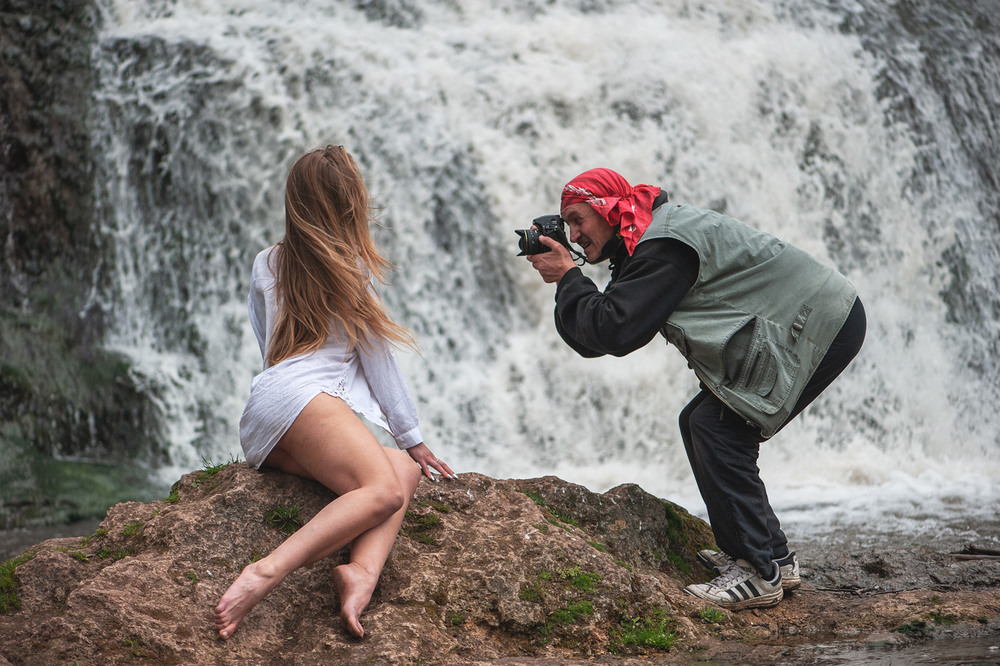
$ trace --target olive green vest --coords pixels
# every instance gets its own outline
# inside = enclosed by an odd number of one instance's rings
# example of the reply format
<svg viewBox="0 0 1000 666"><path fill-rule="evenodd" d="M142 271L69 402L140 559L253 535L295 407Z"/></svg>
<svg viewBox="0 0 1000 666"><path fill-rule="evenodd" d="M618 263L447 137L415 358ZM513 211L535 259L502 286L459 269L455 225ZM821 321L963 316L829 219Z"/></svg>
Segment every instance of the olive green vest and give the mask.
<svg viewBox="0 0 1000 666"><path fill-rule="evenodd" d="M729 407L760 428L763 437L770 437L786 422L804 388L845 321L858 295L848 280L807 253L729 217L686 205L664 204L654 211L653 221L639 241L665 237L678 239L697 251L700 266L696 282L660 331L666 339L680 350L703 383Z"/></svg>

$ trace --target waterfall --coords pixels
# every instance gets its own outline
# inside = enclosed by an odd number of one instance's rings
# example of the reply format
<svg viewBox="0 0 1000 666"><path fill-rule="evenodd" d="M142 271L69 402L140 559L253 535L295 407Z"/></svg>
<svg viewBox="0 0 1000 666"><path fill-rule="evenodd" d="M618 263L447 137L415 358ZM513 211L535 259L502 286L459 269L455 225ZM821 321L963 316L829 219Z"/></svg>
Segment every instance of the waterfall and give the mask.
<svg viewBox="0 0 1000 666"><path fill-rule="evenodd" d="M859 358L813 406L762 449L761 470L779 514L801 531L835 529L893 515L896 533L958 534L965 517L989 521L1000 494L1000 256L1000 142L993 110L1000 107L1000 43L996 4L852 1L618 0L361 0L321 3L304 0L102 0L103 26L94 59L99 80L92 120L103 234L114 247L113 288L94 296L109 315L111 348L127 353L167 425L172 465L159 473L169 482L203 459L238 455L237 421L261 361L246 317L245 298L252 256L283 233L283 177L298 154L322 144L344 144L357 159L381 210L374 236L398 268L383 295L396 319L416 332L421 352L400 355L429 445L457 471L477 471L501 478L554 474L600 491L628 481L698 511L702 508L677 431L676 416L697 389L680 355L658 339L624 359L580 359L562 343L552 327L553 285L545 285L517 252L513 230L557 209L561 184L583 170L605 165L633 182L661 185L673 200L722 211L805 249L844 272L858 288L869 315L869 337ZM604 265L585 269L602 286L608 278Z"/></svg>

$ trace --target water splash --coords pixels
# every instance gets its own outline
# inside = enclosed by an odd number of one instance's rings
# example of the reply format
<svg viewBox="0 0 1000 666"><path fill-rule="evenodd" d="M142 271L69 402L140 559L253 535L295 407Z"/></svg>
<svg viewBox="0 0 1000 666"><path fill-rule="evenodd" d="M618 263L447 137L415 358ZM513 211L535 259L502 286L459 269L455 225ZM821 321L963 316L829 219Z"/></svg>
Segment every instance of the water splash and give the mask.
<svg viewBox="0 0 1000 666"><path fill-rule="evenodd" d="M385 297L398 320L418 333L422 354L402 356L429 443L456 468L505 477L553 473L600 490L629 481L697 510L701 507L677 433L676 416L696 387L678 355L657 341L625 359L581 360L559 341L551 322L552 288L516 257L513 230L556 207L562 182L588 168L607 165L634 181L663 185L674 199L721 210L794 243L844 270L862 293L870 317L868 342L859 359L814 407L763 448L761 464L773 501L801 525L857 520L907 494L943 499L968 487L970 514L996 504L1000 472L998 335L1000 270L996 198L990 189L989 110L979 102L999 85L995 37L980 67L931 47L915 19L874 4L780 2L517 2L487 1L314 3L265 0L229 2L107 0L98 54L100 86L94 113L95 141L107 158L101 167L103 230L118 250L112 288L103 297L115 330L110 343L133 357L169 423L174 466L162 473L171 480L203 456L224 457L239 450L235 426L259 359L242 305L251 258L281 234L283 174L299 152L323 143L343 143L356 155L383 210L375 235L399 268ZM926 68L937 63L968 84L964 96L947 95ZM982 40L981 28L955 13L950 26ZM607 272L598 266L587 270L603 285Z"/></svg>

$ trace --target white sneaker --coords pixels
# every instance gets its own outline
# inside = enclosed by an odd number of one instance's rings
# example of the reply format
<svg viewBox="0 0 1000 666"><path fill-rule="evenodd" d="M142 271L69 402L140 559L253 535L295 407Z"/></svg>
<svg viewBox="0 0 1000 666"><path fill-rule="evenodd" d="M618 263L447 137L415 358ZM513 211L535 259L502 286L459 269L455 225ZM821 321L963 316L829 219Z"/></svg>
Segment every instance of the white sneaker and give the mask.
<svg viewBox="0 0 1000 666"><path fill-rule="evenodd" d="M773 561L779 566L782 580L782 587L784 591L790 591L798 588L801 584L800 569L795 551L791 551L788 555L783 558Z"/></svg>
<svg viewBox="0 0 1000 666"><path fill-rule="evenodd" d="M775 606L783 597L780 568L774 581L765 581L749 562L737 559L722 575L709 583L688 585L685 589L688 593L729 610L740 610L748 608Z"/></svg>
<svg viewBox="0 0 1000 666"><path fill-rule="evenodd" d="M735 563L735 560L724 552L707 549L703 549L696 554L696 558L708 569L717 575L721 575L727 569Z"/></svg>
<svg viewBox="0 0 1000 666"><path fill-rule="evenodd" d="M780 568L782 579L782 587L784 591L790 591L798 588L801 584L800 570L796 554L793 550L785 557L774 561ZM723 574L729 567L735 564L735 560L724 552L705 549L696 554L697 559L708 569L719 575Z"/></svg>

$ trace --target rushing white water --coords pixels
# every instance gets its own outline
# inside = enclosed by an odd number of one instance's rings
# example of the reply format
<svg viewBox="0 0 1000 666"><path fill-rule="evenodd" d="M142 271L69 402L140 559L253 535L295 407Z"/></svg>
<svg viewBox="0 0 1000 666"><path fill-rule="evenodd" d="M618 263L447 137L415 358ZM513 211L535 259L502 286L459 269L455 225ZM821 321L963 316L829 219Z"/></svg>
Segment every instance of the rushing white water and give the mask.
<svg viewBox="0 0 1000 666"><path fill-rule="evenodd" d="M360 0L330 3L304 0L106 0L97 60L101 84L94 112L95 143L107 157L99 175L106 233L115 248L114 288L101 296L114 324L113 345L129 353L163 411L173 466L160 472L167 481L208 459L239 454L236 425L259 359L243 303L252 255L281 236L283 175L298 153L325 143L344 144L358 159L383 211L375 235L399 268L384 296L398 320L417 332L422 353L401 355L429 446L456 469L506 478L554 474L600 491L629 481L698 512L703 510L680 441L675 418L697 387L676 351L658 340L624 359L582 360L561 343L551 322L553 290L515 252L514 230L557 208L560 185L591 166L613 167L631 181L662 185L674 200L719 209L805 249L846 273L862 294L869 316L869 336L860 357L814 406L762 448L761 466L772 500L793 538L875 538L996 538L1000 469L997 343L998 234L965 136L949 129L943 97L919 75L931 55L901 36L884 55L872 46L877 35L844 27L864 14L862 5L710 0L693 5L684 1ZM605 267L587 267L602 285Z"/></svg>

